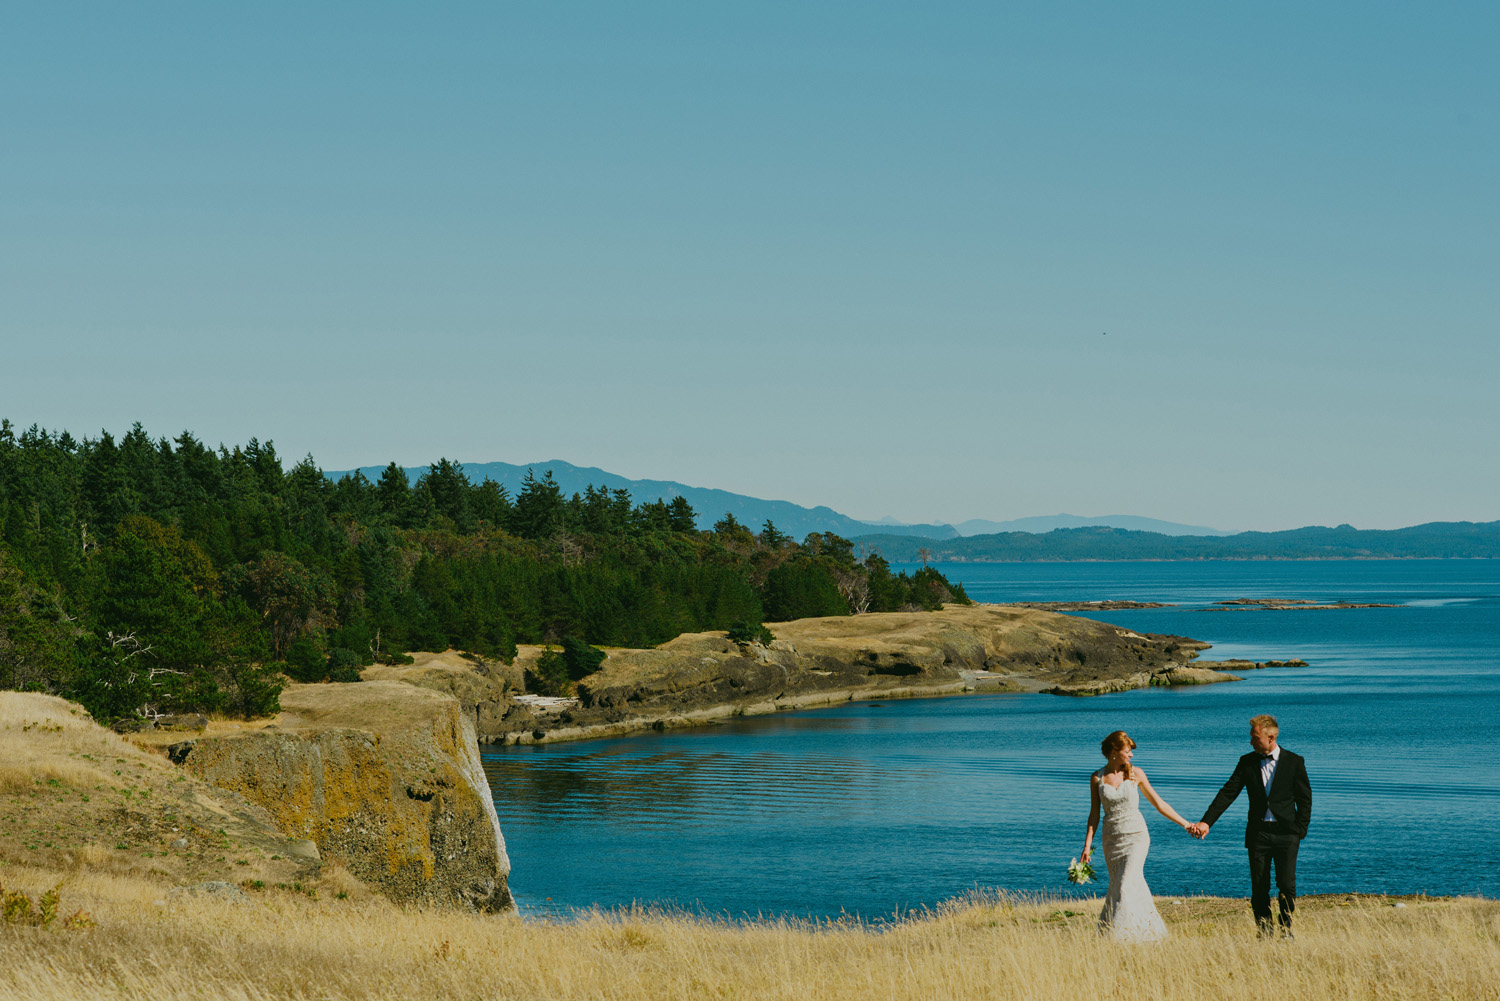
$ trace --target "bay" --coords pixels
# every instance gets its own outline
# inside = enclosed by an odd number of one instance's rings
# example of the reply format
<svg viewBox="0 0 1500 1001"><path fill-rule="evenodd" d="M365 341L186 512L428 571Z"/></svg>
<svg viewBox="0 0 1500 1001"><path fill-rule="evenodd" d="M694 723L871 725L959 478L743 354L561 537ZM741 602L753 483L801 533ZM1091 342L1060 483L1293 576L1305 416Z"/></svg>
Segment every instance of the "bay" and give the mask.
<svg viewBox="0 0 1500 1001"><path fill-rule="evenodd" d="M1033 894L1079 894L1064 881L1066 862L1080 850L1088 803L1087 774L1101 763L1097 742L1112 729L1126 729L1139 744L1136 761L1182 815L1196 820L1247 744L1247 719L1264 711L1281 719L1283 745L1306 756L1314 793L1313 824L1299 861L1300 893L1363 892L1500 895L1500 875L1491 858L1500 804L1500 769L1494 746L1500 713L1500 560L947 564L940 568L979 601L1135 600L1172 602L1178 607L1091 613L1133 630L1192 636L1215 644L1203 659L1305 659L1310 666L1247 672L1242 682L1182 689L1153 689L1084 700L1038 695L980 695L868 703L731 721L717 726L616 739L484 750L484 762L512 860L512 887L524 911L564 913L594 905L660 904L734 916L757 915L888 917L982 888ZM1200 844L1151 811L1152 844L1146 875L1156 894L1246 895L1243 796ZM1401 607L1319 611L1215 610L1214 602L1243 597L1388 602Z"/></svg>

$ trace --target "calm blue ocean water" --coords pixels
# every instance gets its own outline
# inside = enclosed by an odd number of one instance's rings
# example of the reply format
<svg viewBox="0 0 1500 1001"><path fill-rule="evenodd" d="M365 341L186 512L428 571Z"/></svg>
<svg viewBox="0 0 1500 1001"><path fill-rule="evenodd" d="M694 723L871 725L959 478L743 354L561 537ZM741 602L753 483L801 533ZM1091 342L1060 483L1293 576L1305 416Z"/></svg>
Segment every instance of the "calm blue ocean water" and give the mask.
<svg viewBox="0 0 1500 1001"><path fill-rule="evenodd" d="M1247 718L1264 711L1280 717L1283 745L1306 756L1314 793L1313 823L1299 860L1299 892L1414 892L1500 896L1500 868L1493 863L1500 799L1500 561L949 564L941 568L980 601L1122 599L1172 601L1180 607L1097 614L1131 630L1189 635L1215 644L1202 659L1306 659L1310 667L1249 672L1244 682L1078 699L1041 695L986 695L865 703L624 739L487 750L485 764L513 864L512 887L525 911L655 902L738 916L762 914L887 916L982 887L1066 895L1065 863L1079 851L1088 805L1087 774L1101 763L1097 741L1110 730L1126 728L1139 743L1136 760L1170 804L1196 820L1247 745ZM1146 876L1156 894L1247 895L1243 796L1200 844L1148 808L1153 838ZM1209 610L1212 602L1242 596L1397 602L1399 608L1293 612Z"/></svg>

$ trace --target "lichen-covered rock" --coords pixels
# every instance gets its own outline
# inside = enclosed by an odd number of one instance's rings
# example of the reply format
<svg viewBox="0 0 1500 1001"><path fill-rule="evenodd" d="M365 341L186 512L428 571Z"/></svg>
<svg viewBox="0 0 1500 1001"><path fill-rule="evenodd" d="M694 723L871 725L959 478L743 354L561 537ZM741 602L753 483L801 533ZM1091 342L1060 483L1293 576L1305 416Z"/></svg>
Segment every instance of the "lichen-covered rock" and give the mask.
<svg viewBox="0 0 1500 1001"><path fill-rule="evenodd" d="M260 730L198 738L182 758L184 767L204 780L237 793L266 809L285 833L314 841L325 860L336 861L366 884L398 902L455 906L493 913L515 909L507 884L509 863L490 793L480 764L472 716L453 696L394 681L338 685L293 685L284 692L275 725Z"/></svg>
<svg viewBox="0 0 1500 1001"><path fill-rule="evenodd" d="M1186 666L1174 668L1153 675L1152 685L1181 686L1207 684L1243 680L1235 675L1203 667Z"/></svg>

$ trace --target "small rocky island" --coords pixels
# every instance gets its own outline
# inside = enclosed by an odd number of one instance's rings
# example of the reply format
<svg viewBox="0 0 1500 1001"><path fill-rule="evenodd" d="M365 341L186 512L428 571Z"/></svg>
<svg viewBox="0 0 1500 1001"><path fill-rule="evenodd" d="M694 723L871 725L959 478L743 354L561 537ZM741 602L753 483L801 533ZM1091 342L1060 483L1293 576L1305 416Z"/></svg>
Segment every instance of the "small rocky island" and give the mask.
<svg viewBox="0 0 1500 1001"><path fill-rule="evenodd" d="M1084 600L1080 601L1053 601L1019 602L1011 603L1011 607L1035 609L1047 611L1105 611L1151 609L1177 607L1175 604L1154 601L1146 602L1131 600Z"/></svg>
<svg viewBox="0 0 1500 1001"><path fill-rule="evenodd" d="M1214 602L1213 607L1201 609L1199 611L1218 611L1252 609L1278 611L1363 609L1372 608L1389 608L1406 607L1398 603L1331 601L1320 601L1311 599L1241 598Z"/></svg>

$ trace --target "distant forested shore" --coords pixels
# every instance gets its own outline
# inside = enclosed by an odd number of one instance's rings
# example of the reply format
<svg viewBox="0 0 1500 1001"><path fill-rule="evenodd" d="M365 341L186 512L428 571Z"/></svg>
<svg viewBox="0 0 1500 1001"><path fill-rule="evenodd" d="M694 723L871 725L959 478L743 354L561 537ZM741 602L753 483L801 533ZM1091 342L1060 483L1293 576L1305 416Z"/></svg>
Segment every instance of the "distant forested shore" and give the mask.
<svg viewBox="0 0 1500 1001"><path fill-rule="evenodd" d="M895 562L979 562L1274 559L1283 560L1436 558L1500 558L1500 521L1492 522L1437 522L1393 530L1360 530L1344 524L1334 528L1310 527L1278 532L1247 532L1226 536L1178 536L1097 526L1061 529L1042 534L1016 532L943 539L930 539L892 535L862 535L854 542Z"/></svg>
<svg viewBox="0 0 1500 1001"><path fill-rule="evenodd" d="M160 712L215 711L252 716L273 711L284 681L358 680L358 668L376 661L401 662L408 651L458 649L509 661L520 643L559 643L563 670L598 663L589 645L651 647L686 632L726 629L748 641L761 635L761 622L904 609L933 609L967 597L933 568L893 574L879 554L857 559L852 542L829 532L792 540L768 521L755 530L727 515L701 531L685 498L636 504L625 490L588 487L567 497L550 477L528 477L515 496L491 480L473 483L459 464L440 459L413 483L394 462L375 480L358 473L331 482L310 455L287 470L270 442L211 448L189 433L153 440L138 423L122 437L79 438L34 427L19 433L5 420L0 423L0 688L46 691L78 700L103 720Z"/></svg>

